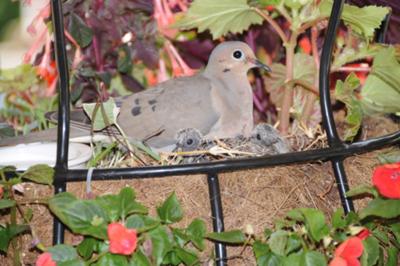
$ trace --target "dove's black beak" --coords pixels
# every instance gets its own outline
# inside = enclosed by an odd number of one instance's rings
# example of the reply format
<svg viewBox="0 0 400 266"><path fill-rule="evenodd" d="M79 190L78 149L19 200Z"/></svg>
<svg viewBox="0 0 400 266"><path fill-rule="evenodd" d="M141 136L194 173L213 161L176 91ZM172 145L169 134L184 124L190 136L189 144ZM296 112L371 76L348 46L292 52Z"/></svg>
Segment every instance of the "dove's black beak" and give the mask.
<svg viewBox="0 0 400 266"><path fill-rule="evenodd" d="M270 67L264 64L257 59L250 59L249 61L254 64L255 67L261 68L267 71L267 72L271 72L272 71Z"/></svg>

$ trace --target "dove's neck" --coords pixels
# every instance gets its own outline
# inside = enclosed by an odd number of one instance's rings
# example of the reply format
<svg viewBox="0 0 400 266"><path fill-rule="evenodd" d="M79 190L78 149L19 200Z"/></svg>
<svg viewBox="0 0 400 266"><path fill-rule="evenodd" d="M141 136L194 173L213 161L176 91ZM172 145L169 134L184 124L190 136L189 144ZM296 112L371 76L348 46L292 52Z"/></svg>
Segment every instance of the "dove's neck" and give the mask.
<svg viewBox="0 0 400 266"><path fill-rule="evenodd" d="M215 87L215 94L219 96L220 101L224 102L224 106L231 110L231 114L235 114L235 122L240 126L241 130L240 134L245 135L249 135L253 127L253 98L252 89L248 80L247 73L240 73L231 71L223 72L224 71L208 73L205 70L204 75L211 80Z"/></svg>

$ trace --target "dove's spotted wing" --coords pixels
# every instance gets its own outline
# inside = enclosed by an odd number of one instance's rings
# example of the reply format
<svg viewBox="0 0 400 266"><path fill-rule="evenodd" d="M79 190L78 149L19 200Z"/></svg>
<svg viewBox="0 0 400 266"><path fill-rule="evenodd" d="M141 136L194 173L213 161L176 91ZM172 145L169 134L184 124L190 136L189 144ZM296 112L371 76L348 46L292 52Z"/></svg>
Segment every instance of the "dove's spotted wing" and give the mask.
<svg viewBox="0 0 400 266"><path fill-rule="evenodd" d="M155 87L129 96L124 99L118 119L120 125L128 136L141 140L146 140L149 145L159 148L167 146L175 143L175 136L177 132L183 128L196 128L203 134L207 134L218 119L218 115L212 105L211 96L212 87L210 81L205 77L200 74L195 76L173 79L162 83Z"/></svg>

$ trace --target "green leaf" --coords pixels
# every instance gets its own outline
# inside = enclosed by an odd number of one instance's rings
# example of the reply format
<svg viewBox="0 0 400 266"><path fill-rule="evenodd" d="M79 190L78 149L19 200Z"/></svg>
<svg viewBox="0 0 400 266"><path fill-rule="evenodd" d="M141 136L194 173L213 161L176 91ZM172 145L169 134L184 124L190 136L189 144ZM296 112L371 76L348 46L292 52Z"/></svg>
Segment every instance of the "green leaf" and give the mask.
<svg viewBox="0 0 400 266"><path fill-rule="evenodd" d="M400 244L400 223L395 223L390 225L390 229L394 235L398 243L399 242Z"/></svg>
<svg viewBox="0 0 400 266"><path fill-rule="evenodd" d="M400 64L396 61L395 54L395 49L392 47L379 51L374 59L372 70L368 76L364 86L361 91L361 102L363 110L366 114L383 113L396 113L400 111L400 105L398 104L400 101Z"/></svg>
<svg viewBox="0 0 400 266"><path fill-rule="evenodd" d="M108 253L107 254L101 257L94 265L97 266L128 266L127 256L126 258L126 256Z"/></svg>
<svg viewBox="0 0 400 266"><path fill-rule="evenodd" d="M300 208L299 210L301 211L304 216L305 220L305 225L307 230L310 234L311 238L316 242L318 242L329 233L329 228L327 227L324 214L321 211L313 209L305 208Z"/></svg>
<svg viewBox="0 0 400 266"><path fill-rule="evenodd" d="M143 253L140 249L136 251L135 252L132 257L129 264L131 266L151 266L151 264L149 260Z"/></svg>
<svg viewBox="0 0 400 266"><path fill-rule="evenodd" d="M174 239L178 246L183 247L190 241L188 234L187 235L184 229L174 228L172 228L172 231Z"/></svg>
<svg viewBox="0 0 400 266"><path fill-rule="evenodd" d="M186 232L194 246L200 250L204 250L205 246L204 239L205 236L207 231L205 222L202 220L198 219L194 219L191 224L190 224L186 230Z"/></svg>
<svg viewBox="0 0 400 266"><path fill-rule="evenodd" d="M385 227L381 227L383 228L377 228L372 231L373 236L377 239L383 243L388 245L389 243L389 239L387 231Z"/></svg>
<svg viewBox="0 0 400 266"><path fill-rule="evenodd" d="M240 244L244 243L246 239L244 234L242 231L238 230L234 230L230 231L227 231L218 233L216 232L208 233L206 236L207 238L217 242L221 242L233 244Z"/></svg>
<svg viewBox="0 0 400 266"><path fill-rule="evenodd" d="M376 199L379 195L375 187L368 185L362 185L355 188L349 190L346 194L347 197L352 197L361 195L365 194L369 194L375 197Z"/></svg>
<svg viewBox="0 0 400 266"><path fill-rule="evenodd" d="M337 210L333 213L332 220L332 227L335 229L342 229L346 227L347 225L346 220L343 218L344 214L344 210L341 208Z"/></svg>
<svg viewBox="0 0 400 266"><path fill-rule="evenodd" d="M180 260L186 265L199 265L200 263L198 256L192 251L188 249L185 249L180 247L176 247L175 250L176 253Z"/></svg>
<svg viewBox="0 0 400 266"><path fill-rule="evenodd" d="M275 231L277 232L272 233L268 241L269 246L272 251L273 252L278 255L285 256L286 254L286 247L288 240L288 232L281 230Z"/></svg>
<svg viewBox="0 0 400 266"><path fill-rule="evenodd" d="M180 221L183 217L183 211L177 198L175 194L175 192L173 192L160 207L157 208L157 213L161 220L165 223L169 224L174 223Z"/></svg>
<svg viewBox="0 0 400 266"><path fill-rule="evenodd" d="M389 247L387 250L387 254L388 256L387 261L385 265L388 266L398 266L398 260L399 250L397 248L393 247Z"/></svg>
<svg viewBox="0 0 400 266"><path fill-rule="evenodd" d="M293 252L297 252L302 246L302 242L301 238L297 235L296 234L292 234L288 236L286 248L285 250L285 254L288 255L292 253Z"/></svg>
<svg viewBox="0 0 400 266"><path fill-rule="evenodd" d="M256 240L253 244L253 251L256 258L257 259L270 253L270 249L268 245L269 244L264 243L259 240Z"/></svg>
<svg viewBox="0 0 400 266"><path fill-rule="evenodd" d="M400 202L399 200L395 200L376 198L378 199L371 200L366 207L359 212L359 215L361 219L363 219L370 216L375 216L385 218L389 218L387 219L394 218L400 216Z"/></svg>
<svg viewBox="0 0 400 266"><path fill-rule="evenodd" d="M352 141L359 131L361 125L362 119L362 109L360 101L355 97L354 92L360 85L359 80L356 75L352 72L351 74L347 76L346 80L343 82L339 80L337 81L335 91L335 97L346 105L347 111L346 119L345 119L347 126L345 134L344 139L348 141Z"/></svg>
<svg viewBox="0 0 400 266"><path fill-rule="evenodd" d="M14 68L8 69L2 69L0 73L0 92L12 92L17 90L20 91L25 91L31 87L35 84L38 84L38 81L36 72L36 68L30 64L23 64Z"/></svg>
<svg viewBox="0 0 400 266"><path fill-rule="evenodd" d="M283 265L286 266L317 266L315 265L322 266L326 266L327 264L326 259L324 255L316 251L308 251L304 252L304 251L299 253L293 254L285 258L284 261Z"/></svg>
<svg viewBox="0 0 400 266"><path fill-rule="evenodd" d="M16 205L16 201L14 200L5 199L1 199L0 202L0 210L3 209L5 209L13 207Z"/></svg>
<svg viewBox="0 0 400 266"><path fill-rule="evenodd" d="M371 237L369 237L362 241L363 243L364 250L360 260L363 266L370 266L375 265L378 260L379 256L379 241L374 237L369 236Z"/></svg>
<svg viewBox="0 0 400 266"><path fill-rule="evenodd" d="M353 31L363 36L368 39L371 39L374 35L374 31L378 28L385 17L389 12L389 8L385 7L372 6L372 5L360 8L353 5L345 4L343 8L342 16L341 17L345 24L353 29ZM328 17L330 14L332 6L332 0L325 0L320 3L319 8L322 16Z"/></svg>
<svg viewBox="0 0 400 266"><path fill-rule="evenodd" d="M214 39L216 39L229 33L241 33L249 28L253 24L261 24L264 20L248 5L246 0L237 0L233 1L229 0L220 0L216 2L213 0L194 0L184 18L176 23L175 26L184 29L198 28L198 32L203 32L209 29Z"/></svg>
<svg viewBox="0 0 400 266"><path fill-rule="evenodd" d="M78 255L76 251L72 246L64 244L60 244L48 248L47 251L51 253L52 259L56 262L62 262L72 260L78 258Z"/></svg>
<svg viewBox="0 0 400 266"><path fill-rule="evenodd" d="M135 201L135 195L133 189L129 187L122 188L119 194L119 206L121 218L124 219L130 214L137 213L143 214L147 214L148 210L147 208L140 204Z"/></svg>
<svg viewBox="0 0 400 266"><path fill-rule="evenodd" d="M379 160L381 164L388 164L400 162L400 150L396 149L396 150L384 153L378 154L378 160Z"/></svg>
<svg viewBox="0 0 400 266"><path fill-rule="evenodd" d="M263 7L271 6L275 6L279 5L282 1L283 0L259 0L257 1L260 6Z"/></svg>
<svg viewBox="0 0 400 266"><path fill-rule="evenodd" d="M95 251L96 247L98 244L99 240L96 239L91 237L87 237L77 246L77 250L79 254L79 255L83 257L83 259L88 260L92 256Z"/></svg>
<svg viewBox="0 0 400 266"><path fill-rule="evenodd" d="M51 199L49 201L49 207L53 214L54 214L75 233L92 236L96 238L107 239L107 226L109 219L104 211L98 203L94 200L77 200L72 194L65 192L56 195Z"/></svg>
<svg viewBox="0 0 400 266"><path fill-rule="evenodd" d="M151 217L143 215L142 215L135 214L130 216L126 219L125 224L127 228L134 228L139 233L145 232L151 230L160 225L160 221Z"/></svg>
<svg viewBox="0 0 400 266"><path fill-rule="evenodd" d="M85 22L77 15L75 13L71 13L70 16L69 31L72 37L76 40L79 45L79 46L83 48L87 46L91 43L93 35L93 30L87 26Z"/></svg>
<svg viewBox="0 0 400 266"><path fill-rule="evenodd" d="M166 226L161 226L157 227L153 230L149 232L148 233L152 243L152 260L156 265L160 265L162 262L166 254L171 251L173 247L173 243L168 232L166 231L168 230Z"/></svg>
<svg viewBox="0 0 400 266"><path fill-rule="evenodd" d="M95 201L107 214L107 215L111 221L117 221L120 219L121 215L119 205L120 198L119 200L119 195L114 195L110 194L108 195L104 195L96 197Z"/></svg>
<svg viewBox="0 0 400 266"><path fill-rule="evenodd" d="M58 261L57 266L86 266L86 265L83 261L78 258L75 259L61 262L59 262Z"/></svg>
<svg viewBox="0 0 400 266"><path fill-rule="evenodd" d="M130 51L128 46L126 44L119 49L118 54L117 68L119 72L124 73L130 73L132 70L133 65Z"/></svg>
<svg viewBox="0 0 400 266"><path fill-rule="evenodd" d="M89 103L83 104L83 108L86 114L88 115L92 122L94 131L98 131L101 130L113 124L116 124L116 120L119 113L119 108L117 107L113 98L109 98L107 101L100 104L94 103Z"/></svg>
<svg viewBox="0 0 400 266"><path fill-rule="evenodd" d="M8 225L4 227L0 225L0 251L2 251L7 254L9 243L13 238L22 233L30 230L30 227L27 225Z"/></svg>
<svg viewBox="0 0 400 266"><path fill-rule="evenodd" d="M51 167L45 164L39 164L30 167L22 174L22 178L23 178L27 179L36 183L43 184L51 185L53 183L54 175L54 169Z"/></svg>

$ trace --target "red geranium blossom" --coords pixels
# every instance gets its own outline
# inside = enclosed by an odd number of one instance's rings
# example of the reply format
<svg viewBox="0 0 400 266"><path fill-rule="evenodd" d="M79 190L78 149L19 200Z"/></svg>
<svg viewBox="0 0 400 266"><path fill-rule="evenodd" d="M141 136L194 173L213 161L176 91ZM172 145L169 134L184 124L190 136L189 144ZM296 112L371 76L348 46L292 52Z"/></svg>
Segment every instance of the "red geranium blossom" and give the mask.
<svg viewBox="0 0 400 266"><path fill-rule="evenodd" d="M351 237L346 240L346 241L339 245L339 247L335 250L333 259L329 264L329 266L359 266L361 265L358 259L362 254L363 252L363 247L362 240L358 237Z"/></svg>
<svg viewBox="0 0 400 266"><path fill-rule="evenodd" d="M372 180L373 184L378 190L380 194L388 198L396 199L400 199L400 163L396 163L392 164L387 164L377 167L374 172Z"/></svg>
<svg viewBox="0 0 400 266"><path fill-rule="evenodd" d="M38 257L38 258L36 262L36 266L56 266L56 262L54 261L53 260L50 253L46 252L42 254Z"/></svg>
<svg viewBox="0 0 400 266"><path fill-rule="evenodd" d="M136 230L132 229L128 229L123 225L119 223L112 223L108 225L107 231L110 244L109 249L111 253L116 254L128 255L132 254L135 250L137 245L137 234Z"/></svg>

